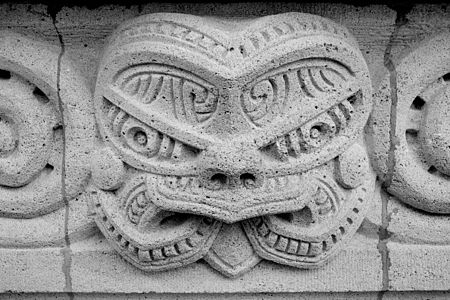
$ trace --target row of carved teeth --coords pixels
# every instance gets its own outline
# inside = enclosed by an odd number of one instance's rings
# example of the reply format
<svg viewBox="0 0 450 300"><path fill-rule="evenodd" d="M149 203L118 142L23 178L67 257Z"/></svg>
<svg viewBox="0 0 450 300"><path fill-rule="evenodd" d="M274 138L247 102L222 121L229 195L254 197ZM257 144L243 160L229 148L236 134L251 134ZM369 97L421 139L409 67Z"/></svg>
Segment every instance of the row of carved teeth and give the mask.
<svg viewBox="0 0 450 300"><path fill-rule="evenodd" d="M257 229L260 236L263 237L264 243L269 247L282 252L294 255L301 256L315 256L319 255L322 251L322 247L321 243L317 242L309 242L291 238L278 234L275 232L270 230L266 224L262 221L261 223L257 225Z"/></svg>
<svg viewBox="0 0 450 300"><path fill-rule="evenodd" d="M164 183L167 187L171 189L184 191L194 193L203 187L198 177L186 176L164 176ZM265 192L273 192L283 190L290 187L294 187L299 185L301 181L301 175L295 174L296 175L291 175L275 177L270 177L266 178L263 185L260 189Z"/></svg>
<svg viewBox="0 0 450 300"><path fill-rule="evenodd" d="M196 248L200 247L203 239L207 232L208 227L214 222L208 218L203 218L202 222L196 232L190 236L173 244L153 249L145 249L138 246L134 246L130 240L120 229L115 227L104 213L99 202L95 203L97 218L101 223L107 232L108 237L121 247L121 249L128 252L129 256L133 257L140 262L145 262L158 261L181 255L189 252Z"/></svg>
<svg viewBox="0 0 450 300"><path fill-rule="evenodd" d="M278 251L292 255L314 257L319 255L329 250L342 239L342 236L346 233L359 217L358 215L360 211L357 206L352 209L352 216L347 217L327 238L319 242L309 242L284 236L269 229L262 217L258 219L259 224L255 224L259 235L263 238L264 243L269 247ZM363 198L358 198L359 204L363 202Z"/></svg>

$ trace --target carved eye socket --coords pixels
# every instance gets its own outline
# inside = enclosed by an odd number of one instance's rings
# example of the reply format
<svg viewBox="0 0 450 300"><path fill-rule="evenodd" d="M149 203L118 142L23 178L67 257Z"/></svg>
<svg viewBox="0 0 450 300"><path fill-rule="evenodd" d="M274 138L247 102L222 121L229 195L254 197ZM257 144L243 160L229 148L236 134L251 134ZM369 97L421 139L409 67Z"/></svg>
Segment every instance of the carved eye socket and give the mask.
<svg viewBox="0 0 450 300"><path fill-rule="evenodd" d="M130 147L137 152L144 154L149 157L151 157L158 153L163 137L164 135L134 119L129 119L124 125L122 129L122 135L125 139Z"/></svg>
<svg viewBox="0 0 450 300"><path fill-rule="evenodd" d="M337 127L335 122L330 116L325 114L326 115L322 115L301 127L296 133L301 135L299 139L303 141L302 145L304 149L308 150L312 148L316 148L321 146L333 137L336 133Z"/></svg>
<svg viewBox="0 0 450 300"><path fill-rule="evenodd" d="M297 157L304 153L314 152L333 140L337 136L345 133L345 131L351 127L350 124L353 120L353 115L361 101L361 93L358 92L304 124L299 128L290 132L282 137L278 138L276 142L268 146L264 150L275 151L276 156L282 159L286 159L289 157Z"/></svg>
<svg viewBox="0 0 450 300"><path fill-rule="evenodd" d="M209 119L215 111L217 106L218 96L216 88L207 82L189 72L174 68L155 64L145 64L131 67L119 72L115 77L113 83L113 88L125 96L131 102L137 102L149 105L154 103L161 107L166 107L172 110L175 118L192 124L204 122Z"/></svg>
<svg viewBox="0 0 450 300"><path fill-rule="evenodd" d="M196 155L197 150L154 129L140 121L114 105L109 104L108 119L108 126L112 135L110 138L112 142L125 152L129 152L130 148L135 153L143 156L147 158L172 159L178 160L178 159L191 157Z"/></svg>

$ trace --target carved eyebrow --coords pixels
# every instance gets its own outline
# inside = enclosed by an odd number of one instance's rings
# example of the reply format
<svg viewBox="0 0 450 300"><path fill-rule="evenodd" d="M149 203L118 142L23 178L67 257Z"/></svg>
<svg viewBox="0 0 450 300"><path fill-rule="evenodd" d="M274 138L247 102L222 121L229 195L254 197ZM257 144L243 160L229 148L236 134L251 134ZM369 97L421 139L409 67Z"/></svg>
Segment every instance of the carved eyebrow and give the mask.
<svg viewBox="0 0 450 300"><path fill-rule="evenodd" d="M326 111L335 105L349 98L359 91L361 87L355 86L354 82L350 82L339 92L327 97L321 101L316 103L316 105L305 105L301 111L294 109L278 117L271 126L269 131L266 127L259 127L254 130L254 140L256 145L260 148L268 145L274 142L277 138L297 129Z"/></svg>
<svg viewBox="0 0 450 300"><path fill-rule="evenodd" d="M144 104L131 102L121 95L120 92L111 87L106 87L102 89L101 93L106 99L126 112L141 121L153 128L177 140L200 150L204 150L209 146L217 142L214 138L203 136L193 130L189 124L179 124L180 126L170 124L163 118L157 114L148 111Z"/></svg>

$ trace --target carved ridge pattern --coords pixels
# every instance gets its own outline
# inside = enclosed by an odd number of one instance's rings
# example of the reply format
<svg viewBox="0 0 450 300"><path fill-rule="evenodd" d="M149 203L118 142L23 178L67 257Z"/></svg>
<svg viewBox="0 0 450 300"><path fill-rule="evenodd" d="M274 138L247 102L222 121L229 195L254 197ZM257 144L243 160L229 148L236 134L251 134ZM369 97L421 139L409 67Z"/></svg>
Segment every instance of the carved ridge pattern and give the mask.
<svg viewBox="0 0 450 300"><path fill-rule="evenodd" d="M60 190L58 179L61 175L60 159L56 149L61 148L61 142L59 126L60 122L56 116L49 99L35 86L17 74L3 71L10 78L3 78L0 83L2 101L1 105L2 115L2 135L5 140L0 173L2 186L14 188L25 187L29 184L34 185L36 198L49 199L37 206L33 205L33 197L24 197L31 204L17 205L23 199L17 199L14 195L20 190L3 190L4 205L0 209L2 215L18 217L31 217L36 214L48 212L62 205L62 201L55 202L51 200L48 194L54 193L59 194ZM28 105L34 105L41 115L27 114ZM45 179L42 177L50 177L48 191L39 187Z"/></svg>
<svg viewBox="0 0 450 300"><path fill-rule="evenodd" d="M141 24L136 24L131 28L124 28L121 33L122 35L130 38L139 37L139 38L143 35L158 35L178 39L182 41L196 46L223 57L227 54L228 48L219 41L191 27L171 21L164 21L160 22L148 22Z"/></svg>
<svg viewBox="0 0 450 300"><path fill-rule="evenodd" d="M149 271L164 270L182 266L203 258L224 275L232 277L239 276L257 264L262 258L301 268L312 268L324 263L352 237L366 214L374 177L371 173L362 136L364 126L370 112L370 84L367 67L353 40L343 28L319 17L300 14L288 14L257 19L244 28L237 22L236 32L226 31L224 23L192 16L163 14L138 17L117 30L106 50L99 70L94 102L101 135L106 144L111 162L97 163L112 171L95 173L94 179L102 196L94 199L96 222L105 236L122 256L139 268ZM297 57L274 65L268 70L264 59L275 61L281 54L268 52L261 61L251 58L258 52L282 44ZM313 36L331 40L326 43L311 43ZM336 47L333 41L343 38L345 42ZM190 245L190 251L179 251ZM195 236L199 243L190 241ZM237 249L228 249L232 243ZM289 44L294 39L299 43Z"/></svg>
<svg viewBox="0 0 450 300"><path fill-rule="evenodd" d="M260 217L250 221L244 222L245 229L251 240L255 244L261 256L269 259L275 257L279 263L283 263L299 267L318 266L325 262L324 257L329 257L335 254L335 246L344 239L348 240L351 236L359 227L367 210L367 206L363 197L357 196L357 201L353 201L353 204L345 215L324 235L319 238L306 237L302 239L294 238L277 231L267 220L275 216ZM366 194L367 190L366 187L360 187L360 193ZM287 263L285 259L286 254L289 258Z"/></svg>
<svg viewBox="0 0 450 300"><path fill-rule="evenodd" d="M176 118L191 123L199 123L208 120L215 111L217 104L217 92L214 87L205 81L195 77L194 75L173 68L163 67L153 64L132 67L117 74L113 87L126 95L130 98L145 104L150 104L154 101L168 101L172 102L174 114Z"/></svg>
<svg viewBox="0 0 450 300"><path fill-rule="evenodd" d="M268 147L275 146L277 155L281 160L286 160L290 157L299 157L302 153L309 152L318 147L333 135L337 135L344 131L348 122L350 121L354 112L354 105L358 97L356 93L355 95L342 101L325 112L321 118L312 120L300 128L294 131L292 131L280 138L273 144ZM318 133L320 136L323 132L327 132L323 139L319 140L311 138L311 136L315 137Z"/></svg>
<svg viewBox="0 0 450 300"><path fill-rule="evenodd" d="M372 151L374 165L389 192L408 204L431 213L446 214L450 213L450 203L447 196L450 191L450 182L448 178L448 156L449 132L448 115L450 111L448 107L449 91L450 87L444 78L448 76L450 59L448 52L448 43L450 39L448 33L444 33L431 38L427 41L410 50L396 66L397 74L399 84L396 90L397 104L392 112L384 110L391 105L389 78L385 78L375 95L376 105L370 124L371 138L378 141ZM385 135L390 129L386 125L392 114L396 115L394 131L389 135ZM385 149L390 139L395 139L399 145L393 149ZM390 165L387 153L392 156Z"/></svg>
<svg viewBox="0 0 450 300"><path fill-rule="evenodd" d="M248 34L245 38L246 40L238 47L244 58L260 52L276 41L278 42L282 39L289 39L296 35L306 32L314 31L319 32L325 32L334 35L340 36L344 38L348 38L349 34L347 30L325 19L317 20L305 18L296 18L294 15L294 20L290 22L284 21L277 25L270 26L266 29L260 30L256 30L256 32Z"/></svg>
<svg viewBox="0 0 450 300"><path fill-rule="evenodd" d="M354 74L346 68L337 62L317 59L309 59L296 64L290 64L275 72L271 75L259 81L250 88L246 88L241 96L242 107L252 121L259 125L268 119L275 117L277 112L284 112L287 106L292 104L300 98L320 98L340 91L351 85L354 80Z"/></svg>
<svg viewBox="0 0 450 300"><path fill-rule="evenodd" d="M164 270L194 262L202 257L211 245L220 227L221 223L208 218L186 217L199 219L190 223L186 229L180 232L170 224L173 213L163 212L152 204L148 199L144 199L144 207L137 208L138 214L130 214L130 209L137 197L146 197L142 190L142 177L138 177L132 180L131 185L124 188L121 198L126 199L124 215L116 216L114 211L118 208L118 200L114 195L105 193L101 191L95 193L99 195L93 201L96 222L103 233L113 244L116 249L124 253L124 257L132 263L146 270ZM144 230L147 226L161 231L160 235L165 235L160 237L158 235L146 234ZM176 225L185 224L190 221L182 219L181 223ZM128 222L132 224L123 226ZM135 227L139 228L134 233ZM165 223L167 225L159 225Z"/></svg>
<svg viewBox="0 0 450 300"><path fill-rule="evenodd" d="M146 209L151 203L146 193L146 189L144 183L137 186L132 190L123 198L128 199L128 203L125 204L125 208L129 219L133 224L137 225L140 221Z"/></svg>
<svg viewBox="0 0 450 300"><path fill-rule="evenodd" d="M115 134L116 137L121 137L125 143L135 151L144 153L146 156L150 157L157 156L163 158L170 158L174 155L176 156L177 152L181 151L181 146L180 142L176 141L169 137L153 129L134 118L116 106L111 105L108 116L112 130Z"/></svg>
<svg viewBox="0 0 450 300"><path fill-rule="evenodd" d="M90 93L84 81L68 59L61 60L61 85L58 86L57 71L59 50L42 41L37 41L9 31L0 31L0 123L0 191L2 198L0 205L0 226L3 230L0 235L0 246L34 247L48 245L63 245L65 237L62 228L67 225L67 234L74 240L81 238L93 231L93 224L84 214L83 205L86 205L87 194L83 192L89 178L89 168L86 163L94 138L95 123L89 103ZM73 217L64 224L65 205L64 194ZM63 168L66 178L63 192L62 185ZM64 111L59 110L61 100ZM63 150L66 160L62 162ZM63 144L63 134L66 140ZM8 231L15 228L21 229Z"/></svg>
<svg viewBox="0 0 450 300"><path fill-rule="evenodd" d="M271 17L262 18L262 25L255 23L256 28L252 28L241 37L226 43L220 41L221 35L217 38L211 37L217 35L218 31L208 33L201 29L193 28L199 26L197 20L193 17L192 22L197 24L190 26L179 22L179 19L190 20L192 16L180 14L173 14L169 17L156 14L153 20L147 20L145 16L138 18L132 23L126 25L122 28L118 30L111 43L120 43L121 39L139 39L143 37L148 37L160 36L165 38L174 39L191 45L203 51L208 55L214 58L219 58L222 62L226 62L227 58L231 56L237 57L241 60L246 59L260 53L265 50L287 40L309 34L325 34L345 39L355 44L350 38L348 30L327 19L305 14L300 17L294 13L286 13L284 21L278 20ZM280 24L276 25L267 25L264 23L270 23L272 20Z"/></svg>

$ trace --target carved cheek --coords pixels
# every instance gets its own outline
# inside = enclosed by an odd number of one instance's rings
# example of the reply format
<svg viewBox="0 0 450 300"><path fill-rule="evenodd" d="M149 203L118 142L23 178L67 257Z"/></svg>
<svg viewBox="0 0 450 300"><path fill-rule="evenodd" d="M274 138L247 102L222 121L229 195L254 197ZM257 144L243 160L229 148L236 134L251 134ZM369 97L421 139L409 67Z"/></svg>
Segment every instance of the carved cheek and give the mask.
<svg viewBox="0 0 450 300"><path fill-rule="evenodd" d="M355 144L337 158L336 159L335 175L336 179L340 184L343 188L351 189L356 188L364 183L370 171L369 160L366 151L359 144Z"/></svg>
<svg viewBox="0 0 450 300"><path fill-rule="evenodd" d="M164 270L179 267L193 262L203 257L208 251L221 227L221 223L212 219L193 215L166 211L159 208L153 204L147 189L145 182L146 175L136 175L128 181L117 193L117 197L113 194L100 191L95 199L93 208L96 214L96 222L100 229L114 247L121 253L124 258L143 270Z"/></svg>

